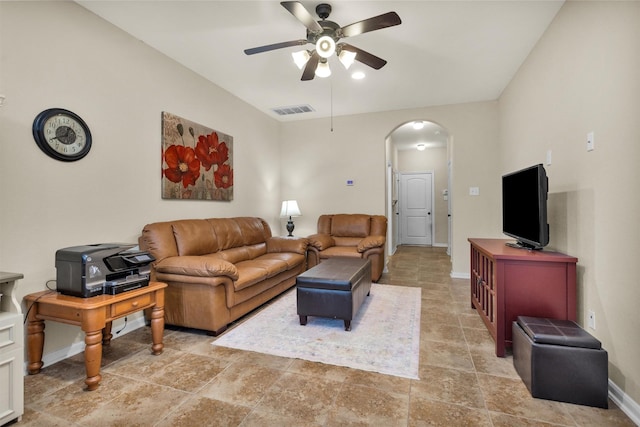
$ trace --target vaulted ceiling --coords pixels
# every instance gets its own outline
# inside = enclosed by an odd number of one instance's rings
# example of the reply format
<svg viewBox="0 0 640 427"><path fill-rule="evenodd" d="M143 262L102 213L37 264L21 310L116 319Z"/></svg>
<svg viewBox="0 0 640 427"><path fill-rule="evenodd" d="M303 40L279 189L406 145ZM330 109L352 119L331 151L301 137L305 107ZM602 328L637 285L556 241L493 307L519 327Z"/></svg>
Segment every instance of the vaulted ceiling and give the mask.
<svg viewBox="0 0 640 427"><path fill-rule="evenodd" d="M77 3L260 110L280 121L298 120L497 99L561 7L564 1L514 0L490 1L477 0L465 1L331 1L332 12L328 19L343 26L394 10L403 22L399 25L342 39L389 62L379 71L357 62L347 71L335 56L329 59L332 76L301 82L301 72L292 61L291 53L302 47L292 47L246 56L244 49L275 43L306 38L306 28L296 17L276 1L225 1L203 0L158 1L90 0ZM314 111L279 117L272 108L307 105ZM302 5L316 18L315 9L319 1L301 1ZM351 73L360 70L367 76L361 80L351 79Z"/></svg>

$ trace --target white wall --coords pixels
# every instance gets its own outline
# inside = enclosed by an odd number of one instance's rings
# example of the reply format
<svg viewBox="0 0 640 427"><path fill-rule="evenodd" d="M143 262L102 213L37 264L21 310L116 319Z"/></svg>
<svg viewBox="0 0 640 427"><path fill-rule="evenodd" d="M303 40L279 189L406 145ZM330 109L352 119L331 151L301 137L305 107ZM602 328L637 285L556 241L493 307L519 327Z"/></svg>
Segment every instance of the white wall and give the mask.
<svg viewBox="0 0 640 427"><path fill-rule="evenodd" d="M596 313L596 330L588 330L602 342L609 355L609 378L636 402L640 402L640 338L640 311L638 305L640 294L635 268L639 258L640 224L639 169L640 151L640 82L640 2L567 2L500 99L500 147L502 172L545 161L547 149L552 151L552 164L546 167L550 184L549 209L550 247L578 257L578 320L584 327L588 309ZM586 134L595 132L595 151L586 152Z"/></svg>
<svg viewBox="0 0 640 427"><path fill-rule="evenodd" d="M18 296L45 289L45 281L55 278L55 251L63 247L104 242L135 242L145 223L167 219L247 215L264 217L278 235L280 224L278 126L277 122L72 2L0 2L0 40L2 44L0 93L6 95L5 105L0 108L0 270L25 274L18 286ZM193 201L169 201L161 199L161 111L167 111L234 136L234 200L230 202ZM93 146L88 156L77 162L65 163L48 158L36 145L31 134L32 121L38 113L53 106L72 110L86 121L92 132ZM79 329L52 323L47 325L45 352L66 347L82 337Z"/></svg>
<svg viewBox="0 0 640 427"><path fill-rule="evenodd" d="M318 216L324 213L362 213L385 214L386 137L398 126L419 117L439 124L447 129L453 141L449 148L453 160L452 195L453 240L452 267L454 275L469 274L469 237L501 237L500 182L498 172L498 129L497 102L473 103L337 117L334 120L332 133L329 119L282 123L281 153L283 169L281 173L283 197L297 199L303 216L295 220L296 228L294 234L307 235L315 232ZM469 186L480 187L480 196L469 196ZM346 186L346 179L355 179L355 186Z"/></svg>

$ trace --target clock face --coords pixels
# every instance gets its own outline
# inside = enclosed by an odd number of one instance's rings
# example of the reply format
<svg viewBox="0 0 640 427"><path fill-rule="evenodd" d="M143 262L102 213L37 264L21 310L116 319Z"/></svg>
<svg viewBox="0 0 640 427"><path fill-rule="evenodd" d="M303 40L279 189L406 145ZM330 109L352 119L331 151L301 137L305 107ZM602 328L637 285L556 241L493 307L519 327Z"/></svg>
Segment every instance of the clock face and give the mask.
<svg viewBox="0 0 640 427"><path fill-rule="evenodd" d="M87 155L91 147L91 135L87 125L79 116L67 110L56 108L43 111L38 115L34 121L33 128L33 134L37 144L43 152L55 159L63 161L73 161L78 160Z"/></svg>

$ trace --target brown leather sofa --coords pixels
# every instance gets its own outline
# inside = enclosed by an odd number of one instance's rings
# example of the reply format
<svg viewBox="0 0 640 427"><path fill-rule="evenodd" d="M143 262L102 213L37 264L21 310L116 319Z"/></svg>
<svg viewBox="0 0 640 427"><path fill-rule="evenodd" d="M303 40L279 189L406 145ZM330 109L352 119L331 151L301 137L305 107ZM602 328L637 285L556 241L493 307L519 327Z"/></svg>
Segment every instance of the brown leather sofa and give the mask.
<svg viewBox="0 0 640 427"><path fill-rule="evenodd" d="M317 234L309 235L308 260L308 267L310 268L318 264L323 260L333 257L353 257L371 260L371 280L377 282L382 274L384 266L384 249L386 240L387 220L385 216L379 215L353 214L326 214L319 217L317 225Z"/></svg>
<svg viewBox="0 0 640 427"><path fill-rule="evenodd" d="M269 226L263 219L250 217L232 218L190 219L153 223L145 226L139 239L140 249L149 251L156 259L152 266L152 279L169 284L165 291L165 322L169 324L205 330L217 335L225 330L228 324L278 295L294 285L296 276L306 270L307 239L301 238L291 238L273 237Z"/></svg>

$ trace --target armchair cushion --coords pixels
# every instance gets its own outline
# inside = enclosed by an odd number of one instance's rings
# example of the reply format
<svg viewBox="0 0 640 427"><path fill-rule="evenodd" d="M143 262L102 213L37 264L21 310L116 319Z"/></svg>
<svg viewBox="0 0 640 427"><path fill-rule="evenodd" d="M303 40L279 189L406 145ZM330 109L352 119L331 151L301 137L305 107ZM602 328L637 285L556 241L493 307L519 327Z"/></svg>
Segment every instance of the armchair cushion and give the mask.
<svg viewBox="0 0 640 427"><path fill-rule="evenodd" d="M309 244L313 246L320 251L324 250L335 245L335 241L331 235L327 234L315 234L308 237Z"/></svg>
<svg viewBox="0 0 640 427"><path fill-rule="evenodd" d="M385 236L367 236L358 243L357 248L358 252L363 252L369 249L384 246L386 240Z"/></svg>

